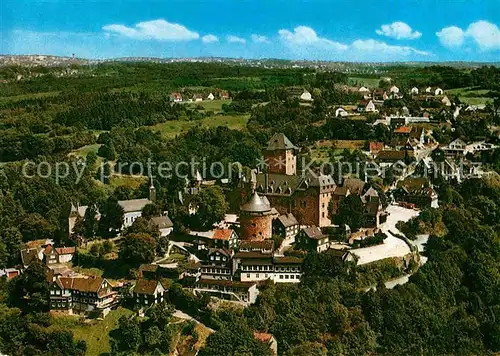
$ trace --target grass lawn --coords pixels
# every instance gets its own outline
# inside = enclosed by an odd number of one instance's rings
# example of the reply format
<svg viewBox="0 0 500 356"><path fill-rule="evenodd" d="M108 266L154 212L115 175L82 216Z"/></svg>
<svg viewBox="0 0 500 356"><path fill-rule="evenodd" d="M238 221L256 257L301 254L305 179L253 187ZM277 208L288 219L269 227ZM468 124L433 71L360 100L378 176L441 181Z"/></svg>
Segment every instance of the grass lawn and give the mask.
<svg viewBox="0 0 500 356"><path fill-rule="evenodd" d="M231 100L203 100L205 101L194 103L189 103L188 101L187 105L189 105L193 107L195 107L199 105L203 107L206 111L214 111L215 113L220 112L221 112L223 104L227 104L231 103Z"/></svg>
<svg viewBox="0 0 500 356"><path fill-rule="evenodd" d="M355 85L357 82L357 85L361 86L365 86L371 88L377 88L379 84L380 78L375 78L355 77L349 77L348 81L349 85Z"/></svg>
<svg viewBox="0 0 500 356"><path fill-rule="evenodd" d="M471 105L484 105L492 99L485 96L490 90L479 89L467 88L457 88L455 89L447 90L444 92L448 95L452 96L456 95L459 96L460 100L465 103Z"/></svg>
<svg viewBox="0 0 500 356"><path fill-rule="evenodd" d="M79 148L71 152L70 155L75 155L81 157L85 157L91 152L95 152L96 154L98 150L101 146L101 144L94 144L90 145L87 145Z"/></svg>
<svg viewBox="0 0 500 356"><path fill-rule="evenodd" d="M115 188L122 186L128 187L136 190L139 189L142 184L147 181L146 177L125 175L117 175L115 174L111 176L110 181L110 185Z"/></svg>
<svg viewBox="0 0 500 356"><path fill-rule="evenodd" d="M74 316L60 315L54 316L51 328L57 329L68 330L72 331L76 339L85 341L87 345L87 353L85 354L92 356L111 352L109 341L109 332L117 327L118 321L121 316L129 316L133 314L133 311L120 307L115 310L112 310L106 317L104 320L90 320L87 322L81 324L79 316Z"/></svg>
<svg viewBox="0 0 500 356"><path fill-rule="evenodd" d="M200 120L193 121L179 120L168 121L151 127L154 130L160 131L162 135L169 138L187 132L190 128L198 126L207 127L227 126L231 129L240 130L244 130L251 115L216 115L216 116L204 118Z"/></svg>

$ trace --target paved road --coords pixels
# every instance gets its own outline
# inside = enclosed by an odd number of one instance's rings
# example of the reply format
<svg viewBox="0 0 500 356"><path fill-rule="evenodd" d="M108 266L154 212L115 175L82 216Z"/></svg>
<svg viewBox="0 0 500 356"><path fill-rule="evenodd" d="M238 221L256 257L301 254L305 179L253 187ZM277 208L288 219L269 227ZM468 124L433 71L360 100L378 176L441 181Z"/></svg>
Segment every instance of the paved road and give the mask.
<svg viewBox="0 0 500 356"><path fill-rule="evenodd" d="M385 223L380 225L380 229L388 236L384 241L384 243L379 245L352 250L350 251L359 257L358 264L360 265L369 263L386 258L395 257L403 257L411 252L409 246L402 240L392 235L389 231L403 235L396 227L396 223L399 221L407 221L419 214L419 212L411 209L407 209L396 205L390 205L387 209L387 211L390 215Z"/></svg>
<svg viewBox="0 0 500 356"><path fill-rule="evenodd" d="M214 332L216 331L208 327L191 316L187 314L180 310L178 310L176 309L173 314L173 316L178 318L180 319L189 320L193 320L196 324L200 324L206 328L212 333L216 333Z"/></svg>

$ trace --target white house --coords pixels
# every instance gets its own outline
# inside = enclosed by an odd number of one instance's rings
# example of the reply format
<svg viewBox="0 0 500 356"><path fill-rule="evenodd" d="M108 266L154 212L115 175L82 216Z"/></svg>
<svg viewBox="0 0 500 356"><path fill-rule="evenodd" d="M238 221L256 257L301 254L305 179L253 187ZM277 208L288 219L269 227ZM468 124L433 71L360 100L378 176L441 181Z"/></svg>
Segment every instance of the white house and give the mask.
<svg viewBox="0 0 500 356"><path fill-rule="evenodd" d="M397 86L393 85L390 89L390 92L394 94L398 94L399 92L399 88Z"/></svg>
<svg viewBox="0 0 500 356"><path fill-rule="evenodd" d="M436 88L434 92L434 95L438 96L439 95L443 95L443 90L440 88Z"/></svg>
<svg viewBox="0 0 500 356"><path fill-rule="evenodd" d="M365 108L365 112L376 112L377 110L373 101L371 100L366 104Z"/></svg>
<svg viewBox="0 0 500 356"><path fill-rule="evenodd" d="M211 93L207 96L207 100L214 100L215 98L215 96Z"/></svg>
<svg viewBox="0 0 500 356"><path fill-rule="evenodd" d="M311 93L306 90L303 90L305 91L301 94L300 99L300 100L305 101L311 101L313 100L311 94Z"/></svg>
<svg viewBox="0 0 500 356"><path fill-rule="evenodd" d="M161 216L159 216L151 218L150 223L158 227L161 236L168 236L173 230L173 224L169 217L165 215Z"/></svg>
<svg viewBox="0 0 500 356"><path fill-rule="evenodd" d="M448 106L448 107L452 105L452 104L450 100L447 96L444 96L441 101L443 105Z"/></svg>
<svg viewBox="0 0 500 356"><path fill-rule="evenodd" d="M431 94L432 92L432 87L427 87L425 90L426 93Z"/></svg>
<svg viewBox="0 0 500 356"><path fill-rule="evenodd" d="M130 227L137 218L142 216L142 209L147 205L152 203L151 199L144 198L146 199L137 199L118 201L118 204L123 208L124 212L124 219L122 228Z"/></svg>
<svg viewBox="0 0 500 356"><path fill-rule="evenodd" d="M413 87L410 91L410 94L413 95L418 95L419 93L419 89L417 87Z"/></svg>
<svg viewBox="0 0 500 356"><path fill-rule="evenodd" d="M348 114L344 108L340 107L336 109L335 113L335 117L344 117L348 116Z"/></svg>
<svg viewBox="0 0 500 356"><path fill-rule="evenodd" d="M359 91L358 89L359 93L360 93L364 95L371 92L370 91L368 88L367 88L363 86L360 89L359 87Z"/></svg>
<svg viewBox="0 0 500 356"><path fill-rule="evenodd" d="M134 287L133 292L133 297L136 304L146 307L163 302L166 295L167 290L161 281L154 280L138 279Z"/></svg>

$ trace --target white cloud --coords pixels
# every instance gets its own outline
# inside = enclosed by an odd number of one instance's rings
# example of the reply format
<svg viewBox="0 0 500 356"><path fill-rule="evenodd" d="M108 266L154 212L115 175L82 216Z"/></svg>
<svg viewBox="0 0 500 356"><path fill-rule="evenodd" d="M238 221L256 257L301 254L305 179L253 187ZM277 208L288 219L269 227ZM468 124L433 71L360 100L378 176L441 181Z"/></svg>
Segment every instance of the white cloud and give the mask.
<svg viewBox="0 0 500 356"><path fill-rule="evenodd" d="M112 24L104 26L102 29L111 34L119 35L135 39L144 40L175 41L186 41L200 38L199 34L188 29L182 25L168 22L162 19L140 22L131 27L118 24Z"/></svg>
<svg viewBox="0 0 500 356"><path fill-rule="evenodd" d="M217 36L210 34L209 34L202 37L202 41L205 43L209 43L218 42L219 40Z"/></svg>
<svg viewBox="0 0 500 356"><path fill-rule="evenodd" d="M447 27L436 33L442 45L449 48L457 48L462 46L466 40L472 40L482 51L496 50L500 50L500 30L498 26L487 21L482 20L470 24L465 31L456 26Z"/></svg>
<svg viewBox="0 0 500 356"><path fill-rule="evenodd" d="M344 51L348 49L348 46L339 42L332 41L322 37L318 37L316 33L312 28L305 26L297 26L292 33L290 30L283 29L279 30L278 33L282 41L289 46L310 46L318 48L328 49L340 51Z"/></svg>
<svg viewBox="0 0 500 356"><path fill-rule="evenodd" d="M381 28L376 30L377 34L397 39L419 39L423 34L417 31L413 31L409 25L405 23L400 21L396 21L391 24L385 24L381 26Z"/></svg>
<svg viewBox="0 0 500 356"><path fill-rule="evenodd" d="M442 45L449 48L458 47L462 45L464 41L465 35L464 31L460 28L455 26L451 26L442 29L442 30L436 33Z"/></svg>
<svg viewBox="0 0 500 356"><path fill-rule="evenodd" d="M258 43L270 43L268 37L261 35L253 34L250 36L253 42Z"/></svg>
<svg viewBox="0 0 500 356"><path fill-rule="evenodd" d="M402 46L390 45L384 42L371 39L366 40L357 40L353 42L351 46L353 50L363 51L364 52L381 54L388 55L409 56L407 55L415 54L423 56L427 56L431 54L428 52L419 50L412 47L406 46Z"/></svg>
<svg viewBox="0 0 500 356"><path fill-rule="evenodd" d="M500 30L498 26L492 23L485 21L477 21L477 22L470 24L466 32L466 36L472 38L481 49L486 51L500 49Z"/></svg>
<svg viewBox="0 0 500 356"><path fill-rule="evenodd" d="M227 41L231 43L236 43L245 44L246 42L247 41L243 38L236 36L232 35L228 35L226 38Z"/></svg>

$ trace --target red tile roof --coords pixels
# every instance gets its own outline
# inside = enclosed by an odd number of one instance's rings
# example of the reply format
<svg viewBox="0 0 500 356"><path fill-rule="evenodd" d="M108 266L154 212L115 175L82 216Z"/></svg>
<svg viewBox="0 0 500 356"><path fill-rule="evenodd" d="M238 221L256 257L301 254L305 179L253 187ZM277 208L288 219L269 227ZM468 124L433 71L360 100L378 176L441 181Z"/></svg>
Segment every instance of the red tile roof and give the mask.
<svg viewBox="0 0 500 356"><path fill-rule="evenodd" d="M381 151L384 147L384 143L382 142L370 142L369 144L369 148L370 152L376 152Z"/></svg>
<svg viewBox="0 0 500 356"><path fill-rule="evenodd" d="M75 252L75 247L63 247L59 248L56 248L56 252L61 255L68 254L74 254Z"/></svg>
<svg viewBox="0 0 500 356"><path fill-rule="evenodd" d="M409 126L402 126L400 127L395 129L394 132L395 133L401 133L408 134L410 133L412 128Z"/></svg>
<svg viewBox="0 0 500 356"><path fill-rule="evenodd" d="M233 230L231 229L215 229L214 232L213 239L220 240L229 240L232 234Z"/></svg>
<svg viewBox="0 0 500 356"><path fill-rule="evenodd" d="M269 343L274 335L267 333L254 332L254 338L264 343Z"/></svg>

